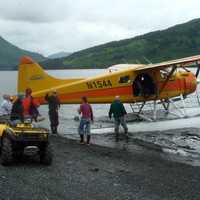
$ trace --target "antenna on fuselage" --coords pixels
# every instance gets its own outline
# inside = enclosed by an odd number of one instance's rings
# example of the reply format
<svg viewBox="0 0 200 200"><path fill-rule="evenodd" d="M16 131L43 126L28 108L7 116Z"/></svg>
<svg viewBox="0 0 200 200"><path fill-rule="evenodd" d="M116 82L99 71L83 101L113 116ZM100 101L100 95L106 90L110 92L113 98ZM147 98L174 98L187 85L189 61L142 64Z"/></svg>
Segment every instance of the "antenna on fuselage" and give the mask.
<svg viewBox="0 0 200 200"><path fill-rule="evenodd" d="M137 60L135 60L137 64L141 64L141 62L140 61L136 59Z"/></svg>
<svg viewBox="0 0 200 200"><path fill-rule="evenodd" d="M144 60L149 64L153 64L152 63L149 59L144 56L143 55Z"/></svg>

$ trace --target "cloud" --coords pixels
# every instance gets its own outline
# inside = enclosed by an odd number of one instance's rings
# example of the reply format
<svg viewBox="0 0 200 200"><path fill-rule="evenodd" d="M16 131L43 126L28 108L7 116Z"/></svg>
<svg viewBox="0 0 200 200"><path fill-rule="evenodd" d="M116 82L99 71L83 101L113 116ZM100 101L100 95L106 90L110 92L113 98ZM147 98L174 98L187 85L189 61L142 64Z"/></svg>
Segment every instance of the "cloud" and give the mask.
<svg viewBox="0 0 200 200"><path fill-rule="evenodd" d="M1 3L0 10L0 17L6 20L21 21L23 21L33 23L45 23L59 21L65 20L69 15L70 17L70 5L68 5L68 1L62 0L53 0L55 1L44 0L38 1L40 0L5 0L7 1Z"/></svg>
<svg viewBox="0 0 200 200"><path fill-rule="evenodd" d="M56 0L52 1L46 0L8 0L0 3L0 23L1 31L0 33L4 38L22 48L42 53L46 55L60 51L64 51L71 52L86 48L114 40L118 40L132 37L152 31L169 27L178 23L182 23L192 19L200 17L199 10L200 2L196 0L148 0L150 1L142 0L78 0L74 1L70 0Z"/></svg>

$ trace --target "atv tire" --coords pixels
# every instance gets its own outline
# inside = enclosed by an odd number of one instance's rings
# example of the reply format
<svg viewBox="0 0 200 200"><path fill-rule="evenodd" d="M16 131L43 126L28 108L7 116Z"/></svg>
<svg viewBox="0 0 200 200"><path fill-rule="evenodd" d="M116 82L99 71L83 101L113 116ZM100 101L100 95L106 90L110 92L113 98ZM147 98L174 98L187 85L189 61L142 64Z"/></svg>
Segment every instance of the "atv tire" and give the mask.
<svg viewBox="0 0 200 200"><path fill-rule="evenodd" d="M41 151L40 156L40 162L45 165L51 165L53 156L51 147L48 143L45 148Z"/></svg>
<svg viewBox="0 0 200 200"><path fill-rule="evenodd" d="M13 160L13 156L12 143L10 139L6 137L4 137L2 142L1 155L1 161L2 165L6 165L4 166L11 164Z"/></svg>

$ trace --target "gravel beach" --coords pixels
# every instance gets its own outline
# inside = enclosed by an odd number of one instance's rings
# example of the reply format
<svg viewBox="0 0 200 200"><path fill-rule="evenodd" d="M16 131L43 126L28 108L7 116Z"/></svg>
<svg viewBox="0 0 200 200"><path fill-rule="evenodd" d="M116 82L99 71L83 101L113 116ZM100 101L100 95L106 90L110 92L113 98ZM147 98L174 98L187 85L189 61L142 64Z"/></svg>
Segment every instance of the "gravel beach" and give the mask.
<svg viewBox="0 0 200 200"><path fill-rule="evenodd" d="M38 163L37 160L27 160L23 162L15 163L9 167L0 166L0 199L3 200L66 200L108 200L132 200L136 199L141 200L200 200L200 168L164 160L160 157L158 152L148 151L149 150L142 151L128 152L125 150L113 149L94 145L88 146L79 144L75 141L60 137L52 137L50 138L54 151L54 158L52 166L44 166Z"/></svg>

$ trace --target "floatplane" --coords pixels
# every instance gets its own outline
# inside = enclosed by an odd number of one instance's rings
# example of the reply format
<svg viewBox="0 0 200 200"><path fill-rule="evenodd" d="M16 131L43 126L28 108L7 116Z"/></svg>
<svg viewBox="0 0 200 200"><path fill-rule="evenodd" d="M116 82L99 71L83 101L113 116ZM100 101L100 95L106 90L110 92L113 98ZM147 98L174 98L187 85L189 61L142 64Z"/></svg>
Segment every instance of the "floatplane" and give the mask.
<svg viewBox="0 0 200 200"><path fill-rule="evenodd" d="M143 109L148 102L153 102L153 114L151 119L156 120L157 106L159 104L163 106L163 110L168 113L170 112L169 108L171 104L174 104L172 99L178 97L184 103L184 99L190 94L195 92L197 88L197 80L200 70L200 55L199 55L153 64L120 64L110 67L107 72L93 77L76 79L66 79L68 80L54 78L46 73L39 64L34 61L29 57L25 56L21 58L18 73L18 93L23 93L27 87L32 89L34 97L42 104L46 104L44 97L46 94L52 90L56 90L59 96L60 102L63 104L79 104L82 96L87 96L90 103L100 104L111 103L116 95L120 96L122 102L130 104L135 113L134 105L138 105L137 115L145 118L142 113ZM196 67L196 73L192 73L187 67Z"/></svg>

